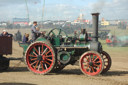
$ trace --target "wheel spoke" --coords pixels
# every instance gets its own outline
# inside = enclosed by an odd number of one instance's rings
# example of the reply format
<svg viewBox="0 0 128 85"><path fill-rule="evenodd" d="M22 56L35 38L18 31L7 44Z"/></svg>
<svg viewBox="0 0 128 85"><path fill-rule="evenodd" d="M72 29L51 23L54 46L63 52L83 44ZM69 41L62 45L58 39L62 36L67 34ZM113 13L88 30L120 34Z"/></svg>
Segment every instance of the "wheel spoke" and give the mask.
<svg viewBox="0 0 128 85"><path fill-rule="evenodd" d="M40 56L40 45L38 48L39 53L38 53Z"/></svg>
<svg viewBox="0 0 128 85"><path fill-rule="evenodd" d="M41 55L45 55L44 54L47 50L49 48L46 48Z"/></svg>
<svg viewBox="0 0 128 85"><path fill-rule="evenodd" d="M92 71L94 72L94 68L91 66Z"/></svg>
<svg viewBox="0 0 128 85"><path fill-rule="evenodd" d="M40 68L41 64L39 64L38 69L39 72ZM41 62L40 61L40 63L41 63Z"/></svg>
<svg viewBox="0 0 128 85"><path fill-rule="evenodd" d="M93 61L95 56L93 55L92 61Z"/></svg>
<svg viewBox="0 0 128 85"><path fill-rule="evenodd" d="M83 64L88 62L84 60L83 60L82 64L83 62Z"/></svg>
<svg viewBox="0 0 128 85"><path fill-rule="evenodd" d="M87 61L88 63L89 61L90 60L86 57L85 57Z"/></svg>
<svg viewBox="0 0 128 85"><path fill-rule="evenodd" d="M35 70L39 62L38 60L34 68Z"/></svg>
<svg viewBox="0 0 128 85"><path fill-rule="evenodd" d="M101 55L102 59L104 55L102 53Z"/></svg>
<svg viewBox="0 0 128 85"><path fill-rule="evenodd" d="M42 45L42 49L41 53L43 53L43 43Z"/></svg>
<svg viewBox="0 0 128 85"><path fill-rule="evenodd" d="M38 54L39 54L38 50L34 47L34 48L37 53Z"/></svg>
<svg viewBox="0 0 128 85"><path fill-rule="evenodd" d="M34 52L33 50L34 55L39 56Z"/></svg>
<svg viewBox="0 0 128 85"><path fill-rule="evenodd" d="M89 55L89 62L93 61L91 59L91 55Z"/></svg>
<svg viewBox="0 0 128 85"><path fill-rule="evenodd" d="M37 60L37 58L32 58L34 59L29 59L32 61Z"/></svg>
<svg viewBox="0 0 128 85"><path fill-rule="evenodd" d="M97 56L95 60L94 58L94 63L98 58Z"/></svg>
<svg viewBox="0 0 128 85"><path fill-rule="evenodd" d="M47 70L47 65L45 63L45 67Z"/></svg>
<svg viewBox="0 0 128 85"><path fill-rule="evenodd" d="M100 67L100 65L94 64L92 65L99 67Z"/></svg>
<svg viewBox="0 0 128 85"><path fill-rule="evenodd" d="M86 71L89 67L89 64L86 69Z"/></svg>
<svg viewBox="0 0 128 85"><path fill-rule="evenodd" d="M47 55L49 56L44 56L47 57L52 57L54 55Z"/></svg>
<svg viewBox="0 0 128 85"><path fill-rule="evenodd" d="M98 62L94 62L95 64L102 63L100 61L96 61Z"/></svg>
<svg viewBox="0 0 128 85"><path fill-rule="evenodd" d="M47 58L45 59L52 62L52 60Z"/></svg>
<svg viewBox="0 0 128 85"><path fill-rule="evenodd" d="M35 62L34 62L30 64L31 66L37 62L36 60Z"/></svg>
<svg viewBox="0 0 128 85"><path fill-rule="evenodd" d="M45 52L46 55L52 51L50 49L46 54Z"/></svg>
<svg viewBox="0 0 128 85"><path fill-rule="evenodd" d="M91 72L91 69L89 65L89 72Z"/></svg>
<svg viewBox="0 0 128 85"><path fill-rule="evenodd" d="M108 63L108 61L103 61L106 63Z"/></svg>
<svg viewBox="0 0 128 85"><path fill-rule="evenodd" d="M31 55L31 54L28 56L32 57L36 57L38 56Z"/></svg>
<svg viewBox="0 0 128 85"><path fill-rule="evenodd" d="M86 58L85 56L86 60L88 60L87 56Z"/></svg>
<svg viewBox="0 0 128 85"><path fill-rule="evenodd" d="M49 62L45 61L45 63L48 63L46 64L51 65Z"/></svg>
<svg viewBox="0 0 128 85"><path fill-rule="evenodd" d="M42 70L44 70L44 68L42 63L41 61Z"/></svg>

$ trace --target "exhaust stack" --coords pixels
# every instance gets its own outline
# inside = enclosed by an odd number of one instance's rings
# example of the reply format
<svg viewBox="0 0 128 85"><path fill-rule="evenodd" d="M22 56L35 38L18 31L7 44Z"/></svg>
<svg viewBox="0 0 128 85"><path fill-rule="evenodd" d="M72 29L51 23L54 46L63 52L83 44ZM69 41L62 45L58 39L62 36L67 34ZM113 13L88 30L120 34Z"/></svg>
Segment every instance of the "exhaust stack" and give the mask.
<svg viewBox="0 0 128 85"><path fill-rule="evenodd" d="M102 50L102 46L100 42L98 40L98 25L99 17L99 13L92 13L93 27L93 32L92 41L90 43L90 50L99 52L99 54Z"/></svg>
<svg viewBox="0 0 128 85"><path fill-rule="evenodd" d="M96 42L98 41L98 25L99 17L99 13L92 13L93 25L93 41Z"/></svg>

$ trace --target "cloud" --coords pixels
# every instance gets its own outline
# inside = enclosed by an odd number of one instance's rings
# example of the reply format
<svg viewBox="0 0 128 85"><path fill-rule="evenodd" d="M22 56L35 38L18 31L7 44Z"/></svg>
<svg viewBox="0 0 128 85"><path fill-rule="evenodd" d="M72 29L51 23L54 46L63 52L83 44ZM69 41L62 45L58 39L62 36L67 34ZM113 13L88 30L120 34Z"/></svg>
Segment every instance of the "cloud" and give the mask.
<svg viewBox="0 0 128 85"><path fill-rule="evenodd" d="M46 17L50 19L52 16L52 19L56 19L61 18L59 19L64 19L68 18L72 16L72 18L76 16L77 15L76 12L78 13L77 9L78 9L76 6L68 4L57 4L53 5L48 5L44 8L46 8L45 12L45 16L44 17ZM46 19L47 18L45 18L45 19Z"/></svg>
<svg viewBox="0 0 128 85"><path fill-rule="evenodd" d="M128 14L128 10L127 12L128 8L128 5L127 7L128 0L120 0L122 1L118 0L114 0L111 2L107 2L105 7L104 8L103 12L102 12L105 17L109 19L128 19L128 15L127 17Z"/></svg>
<svg viewBox="0 0 128 85"><path fill-rule="evenodd" d="M73 20L77 18L81 11L84 14L86 19L91 19L91 17L90 13L95 12L101 12L100 17L104 17L106 19L128 19L128 14L127 9L128 11L128 5L127 7L128 0L98 0L94 2L95 1L90 1L88 2L88 0L80 0L77 4L78 0L72 0L72 2L68 3L69 0L60 0L64 3L52 3L52 1L51 0L49 5L48 0L45 6L44 17L45 20L50 19L58 19L56 18L62 19L66 19L70 17L71 20ZM0 0L0 10L2 10L2 12L0 14L0 20L4 20L6 17L6 21L8 19L11 19L15 17L27 17L27 12L26 7L25 0ZM31 20L35 20L36 19L41 20L42 16L42 1L40 0L26 0L28 1L28 5L30 17ZM85 2L85 5L82 4L84 4ZM88 3L86 3L87 1Z"/></svg>
<svg viewBox="0 0 128 85"><path fill-rule="evenodd" d="M100 14L101 19L103 17L108 20L112 20L117 19L115 20L122 19L128 19L128 15L127 17L128 13L128 10L127 12L128 8L128 4L127 6L128 0L120 0L122 1L118 0L111 0L113 1L105 0L97 0L97 2L92 2L88 4L88 5L83 8L86 13L85 13L87 18L90 17L90 13L95 12L99 12Z"/></svg>
<svg viewBox="0 0 128 85"><path fill-rule="evenodd" d="M25 4L26 1L29 3L27 4L33 4L42 2L41 1L41 0L0 0L0 5L5 6L6 5L10 5L8 6L13 5L18 5Z"/></svg>

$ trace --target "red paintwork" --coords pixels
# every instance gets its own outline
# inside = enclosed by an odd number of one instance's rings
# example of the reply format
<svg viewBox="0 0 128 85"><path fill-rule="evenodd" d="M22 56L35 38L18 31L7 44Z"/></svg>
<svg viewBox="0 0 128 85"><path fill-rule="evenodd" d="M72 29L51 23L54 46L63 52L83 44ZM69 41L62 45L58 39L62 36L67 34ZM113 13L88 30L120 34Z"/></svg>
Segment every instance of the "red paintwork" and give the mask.
<svg viewBox="0 0 128 85"><path fill-rule="evenodd" d="M106 43L112 43L112 42L108 37L106 40Z"/></svg>
<svg viewBox="0 0 128 85"><path fill-rule="evenodd" d="M102 71L102 66L103 64L102 64L102 61L99 55L95 54L95 53L87 53L83 55L83 57L80 59L81 68L82 72L84 72L86 74L91 76L98 75ZM89 65L90 62L93 62L93 66L91 66ZM91 58L91 56L94 56ZM94 58L96 56L97 58ZM100 63L99 65L97 63ZM91 58L91 59L90 58ZM99 60L98 59L99 59ZM97 61L98 60L98 61ZM90 70L89 69L90 69ZM89 71L88 71L89 70Z"/></svg>
<svg viewBox="0 0 128 85"><path fill-rule="evenodd" d="M29 69L30 68L31 71L33 71L35 73L43 74L50 70L51 67L53 66L54 56L52 51L51 48L46 44L45 43L42 44L42 43L36 43L36 44L34 44L28 49L28 51L27 50L26 60ZM29 56L30 54L32 55L31 52L33 52L33 50L35 46L43 46L43 48L46 47L45 49L41 50L41 53L43 53L46 48L49 50L46 53L42 55L42 59L44 59L40 62L41 68L43 69L41 71L37 69L34 69L37 63L38 64L39 63L39 60L36 60L32 62L32 60L30 59L32 56ZM51 59L48 58L47 56L49 56L49 55L48 55L50 53L50 57L51 57ZM37 62L34 65L31 65L33 62ZM35 58L37 58L37 56L33 54L33 56L35 56ZM40 52L38 50L34 52ZM50 65L47 64L47 61ZM45 67L46 64L47 68ZM48 52L49 52L49 53ZM47 53L48 53L48 54ZM47 57L47 58L46 57ZM39 66L39 65L38 65Z"/></svg>

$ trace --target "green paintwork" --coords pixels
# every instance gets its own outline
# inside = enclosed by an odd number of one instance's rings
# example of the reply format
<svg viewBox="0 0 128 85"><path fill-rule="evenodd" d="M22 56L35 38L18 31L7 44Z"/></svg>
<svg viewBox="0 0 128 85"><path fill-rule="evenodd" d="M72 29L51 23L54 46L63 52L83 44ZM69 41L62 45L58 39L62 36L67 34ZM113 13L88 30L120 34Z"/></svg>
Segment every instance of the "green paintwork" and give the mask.
<svg viewBox="0 0 128 85"><path fill-rule="evenodd" d="M78 43L73 46L77 47L87 47L91 44L88 42L86 43Z"/></svg>
<svg viewBox="0 0 128 85"><path fill-rule="evenodd" d="M80 40L85 40L85 34L80 34L79 39Z"/></svg>
<svg viewBox="0 0 128 85"><path fill-rule="evenodd" d="M36 38L36 41L46 41L46 39L41 37L40 36L37 40Z"/></svg>
<svg viewBox="0 0 128 85"><path fill-rule="evenodd" d="M74 47L78 48L77 47L81 48L85 48L89 47L90 43L89 42L83 43L77 42L79 43L72 43L71 41L69 45L63 45L64 42L63 41L61 46L60 37L57 36L57 34L56 36L54 32L51 32L54 34L53 41L55 42L50 43L54 46L52 47L61 47L59 46L63 47L67 47L76 48ZM19 44L24 50L23 54L24 53L25 53L30 44L19 43ZM47 41L47 39L42 37L38 37L40 38L36 39L36 41ZM80 39L83 40L85 36L86 35L83 35L79 36ZM75 53L75 49L74 51L70 51L69 54L72 55ZM59 36L60 34L62 30L59 30ZM66 35L65 40L68 38ZM69 37L73 37L75 36L71 36Z"/></svg>
<svg viewBox="0 0 128 85"><path fill-rule="evenodd" d="M30 44L20 43L19 42L20 48L21 46L24 50L23 55L27 49L29 45Z"/></svg>
<svg viewBox="0 0 128 85"><path fill-rule="evenodd" d="M62 53L64 52L60 53L60 59L64 61L66 61L71 57L68 51L68 53Z"/></svg>
<svg viewBox="0 0 128 85"><path fill-rule="evenodd" d="M20 47L22 47L24 50L23 54L25 54L25 53L27 49L30 44L24 43L19 43ZM46 39L44 38L40 37L35 41L46 41Z"/></svg>
<svg viewBox="0 0 128 85"><path fill-rule="evenodd" d="M57 46L60 46L60 39L61 38L57 37L52 38L54 39L54 43L53 44Z"/></svg>
<svg viewBox="0 0 128 85"><path fill-rule="evenodd" d="M63 54L62 60L64 60L65 61L69 59L69 56L65 54L64 56Z"/></svg>

